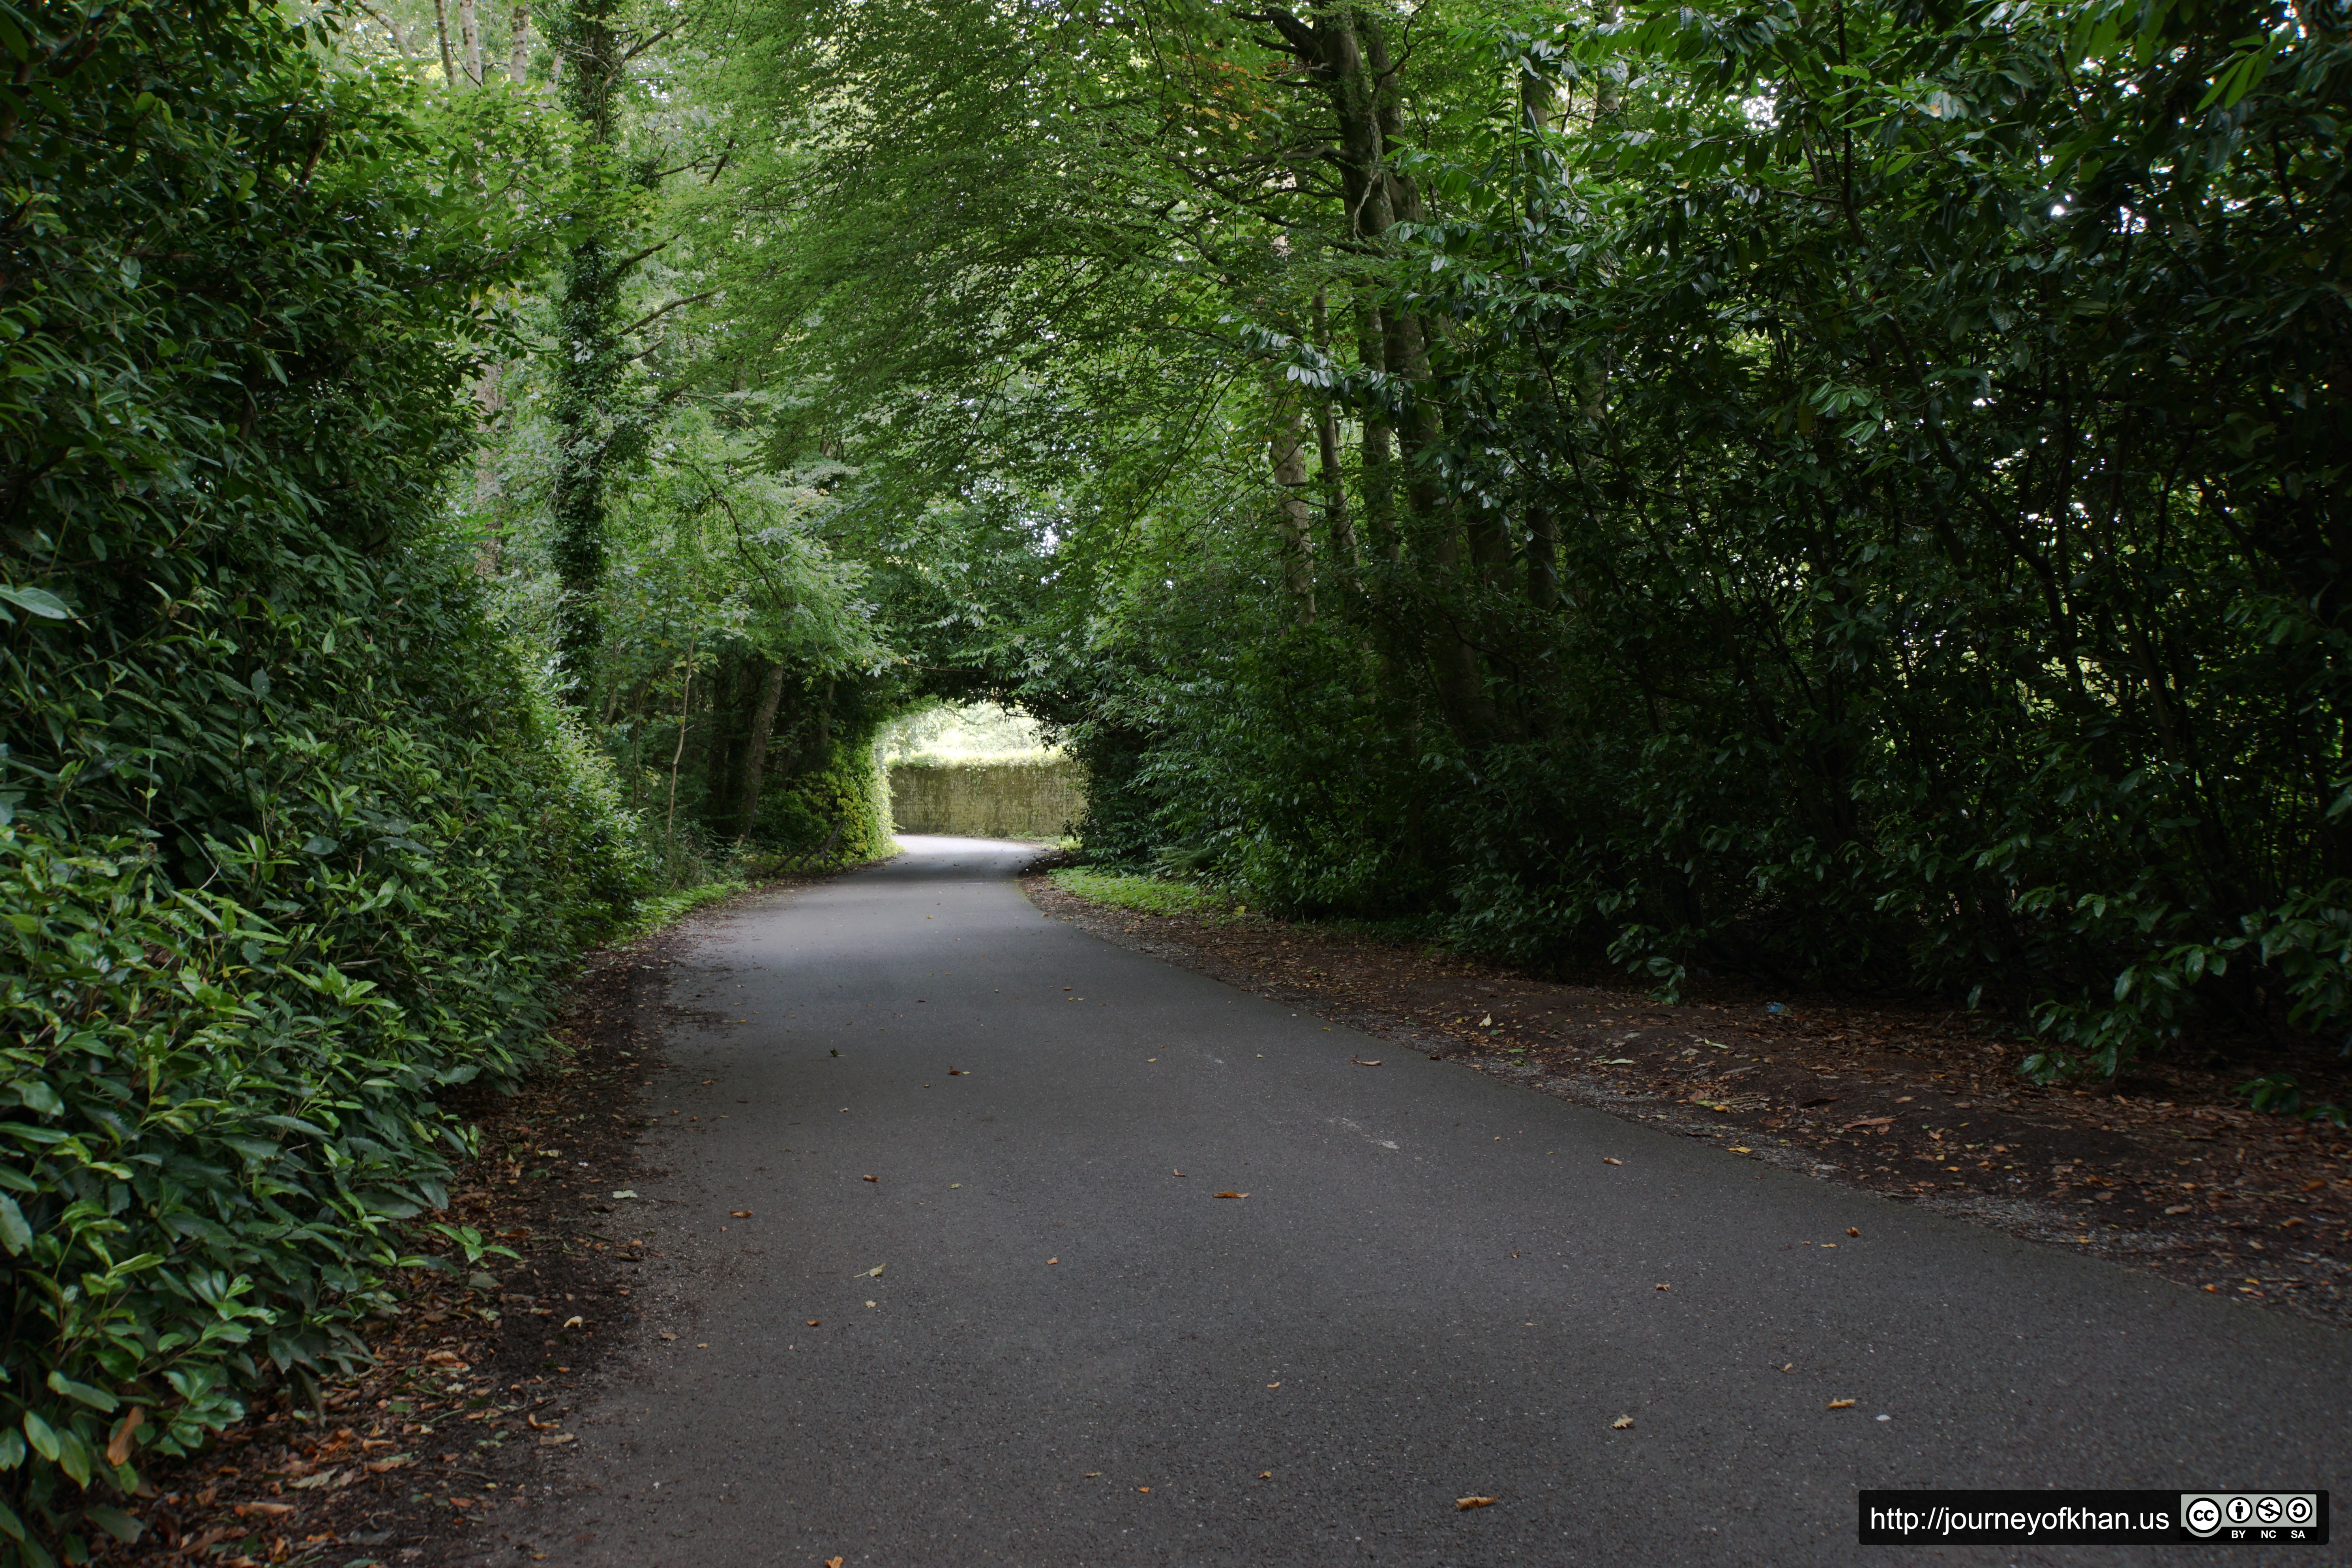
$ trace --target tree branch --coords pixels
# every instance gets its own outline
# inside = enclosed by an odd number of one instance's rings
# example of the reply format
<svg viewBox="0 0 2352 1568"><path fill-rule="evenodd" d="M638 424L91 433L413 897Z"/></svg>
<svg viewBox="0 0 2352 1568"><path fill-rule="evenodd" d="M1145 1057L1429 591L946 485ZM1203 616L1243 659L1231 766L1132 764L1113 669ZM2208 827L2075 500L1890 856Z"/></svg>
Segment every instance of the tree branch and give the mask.
<svg viewBox="0 0 2352 1568"><path fill-rule="evenodd" d="M721 290L714 289L697 295L676 300L655 310L622 330L618 335L626 336L647 325L670 310L713 298Z"/></svg>

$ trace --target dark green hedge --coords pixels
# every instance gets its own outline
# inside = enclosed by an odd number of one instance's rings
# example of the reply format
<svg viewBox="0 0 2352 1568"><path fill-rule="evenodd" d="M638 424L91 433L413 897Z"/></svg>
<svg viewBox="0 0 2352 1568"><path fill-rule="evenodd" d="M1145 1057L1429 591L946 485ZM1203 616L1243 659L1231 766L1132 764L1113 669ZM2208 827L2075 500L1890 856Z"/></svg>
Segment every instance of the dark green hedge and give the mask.
<svg viewBox="0 0 2352 1568"><path fill-rule="evenodd" d="M240 1412L240 1394L278 1376L302 1382L361 1351L352 1325L397 1260L392 1221L442 1205L445 1174L467 1135L432 1102L443 1085L511 1071L542 1030L549 973L627 912L636 892L635 826L482 611L467 552L436 533L436 487L470 438L461 343L477 331L477 301L529 258L481 170L497 126L428 136L383 86L329 74L287 12L195 2L0 9L0 38L17 85L0 89L0 157L14 217L0 231L0 446L7 512L0 550L0 1260L9 1286L0 1362L0 1563L79 1561L97 1530L132 1533L142 1456L182 1453Z"/></svg>

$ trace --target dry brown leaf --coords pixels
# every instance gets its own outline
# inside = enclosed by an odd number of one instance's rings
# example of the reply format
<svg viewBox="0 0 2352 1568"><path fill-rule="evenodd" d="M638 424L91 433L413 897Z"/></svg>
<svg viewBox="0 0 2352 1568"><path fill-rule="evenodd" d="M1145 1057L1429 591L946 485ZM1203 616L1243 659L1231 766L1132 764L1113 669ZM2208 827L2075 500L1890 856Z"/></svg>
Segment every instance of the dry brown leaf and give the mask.
<svg viewBox="0 0 2352 1568"><path fill-rule="evenodd" d="M1630 1415L1622 1415L1612 1423L1612 1429L1625 1429L1633 1426L1633 1420Z"/></svg>
<svg viewBox="0 0 2352 1568"><path fill-rule="evenodd" d="M1248 1193L1234 1191L1221 1191L1213 1195L1216 1198L1223 1199L1244 1199L1250 1195Z"/></svg>
<svg viewBox="0 0 2352 1568"><path fill-rule="evenodd" d="M1058 1265L1059 1260L1057 1256L1047 1259L1047 1266Z"/></svg>
<svg viewBox="0 0 2352 1568"><path fill-rule="evenodd" d="M282 1516L295 1511L293 1505L276 1502L257 1502L236 1503L233 1511L240 1517L265 1516Z"/></svg>
<svg viewBox="0 0 2352 1568"><path fill-rule="evenodd" d="M1494 1505L1499 1500L1492 1496L1474 1496L1457 1498L1456 1502L1457 1510L1465 1511Z"/></svg>
<svg viewBox="0 0 2352 1568"><path fill-rule="evenodd" d="M740 1218L752 1217L753 1211L746 1210L730 1211L730 1217Z"/></svg>
<svg viewBox="0 0 2352 1568"><path fill-rule="evenodd" d="M1667 1283L1658 1283L1654 1286L1654 1289L1660 1291L1667 1291L1671 1289L1671 1285Z"/></svg>
<svg viewBox="0 0 2352 1568"><path fill-rule="evenodd" d="M949 1076L964 1076L962 1069L958 1069L951 1067L948 1070Z"/></svg>
<svg viewBox="0 0 2352 1568"><path fill-rule="evenodd" d="M106 1461L110 1465L119 1466L127 1463L131 1455L133 1436L145 1421L143 1408L134 1405L127 1413L112 1433L105 1451Z"/></svg>
<svg viewBox="0 0 2352 1568"><path fill-rule="evenodd" d="M844 1568L845 1558L839 1556L835 1556L825 1561L824 1568Z"/></svg>
<svg viewBox="0 0 2352 1568"><path fill-rule="evenodd" d="M1137 1489L1139 1493L1148 1494L1151 1489L1147 1486L1141 1486Z"/></svg>
<svg viewBox="0 0 2352 1568"><path fill-rule="evenodd" d="M1351 1057L1351 1064L1368 1067L1378 1067L1383 1064L1381 1059L1363 1059L1359 1058Z"/></svg>
<svg viewBox="0 0 2352 1568"><path fill-rule="evenodd" d="M1858 1237L1860 1234L1858 1227L1847 1227L1846 1234L1851 1237Z"/></svg>
<svg viewBox="0 0 2352 1568"><path fill-rule="evenodd" d="M1604 1163L1612 1165L1622 1165L1623 1162L1616 1157L1610 1157L1604 1156Z"/></svg>
<svg viewBox="0 0 2352 1568"><path fill-rule="evenodd" d="M1266 1386L1269 1390L1277 1389L1282 1386L1281 1382L1269 1383Z"/></svg>
<svg viewBox="0 0 2352 1568"><path fill-rule="evenodd" d="M878 1177L871 1174L865 1174L862 1179L870 1183L878 1183Z"/></svg>
<svg viewBox="0 0 2352 1568"><path fill-rule="evenodd" d="M821 1320L808 1320L805 1326L813 1328L821 1326Z"/></svg>
<svg viewBox="0 0 2352 1568"><path fill-rule="evenodd" d="M1829 1402L1826 1409L1836 1410L1853 1407L1856 1401L1851 1399L1840 1399Z"/></svg>

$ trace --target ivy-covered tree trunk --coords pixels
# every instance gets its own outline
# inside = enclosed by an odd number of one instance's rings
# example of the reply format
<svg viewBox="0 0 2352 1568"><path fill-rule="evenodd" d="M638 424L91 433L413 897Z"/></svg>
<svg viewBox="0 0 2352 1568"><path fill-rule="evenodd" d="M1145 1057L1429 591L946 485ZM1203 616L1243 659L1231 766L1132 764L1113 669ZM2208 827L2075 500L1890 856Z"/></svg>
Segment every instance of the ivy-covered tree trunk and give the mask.
<svg viewBox="0 0 2352 1568"><path fill-rule="evenodd" d="M620 192L618 89L624 63L614 0L574 0L551 14L550 32L562 63L562 98L584 131L573 205L577 234L565 258L558 303L560 353L554 417L558 437L552 487L552 552L559 581L557 650L568 700L577 708L589 704L601 632L599 605L606 559L606 464L615 421L612 403L623 371L618 313L620 282L627 263L616 260L614 232Z"/></svg>

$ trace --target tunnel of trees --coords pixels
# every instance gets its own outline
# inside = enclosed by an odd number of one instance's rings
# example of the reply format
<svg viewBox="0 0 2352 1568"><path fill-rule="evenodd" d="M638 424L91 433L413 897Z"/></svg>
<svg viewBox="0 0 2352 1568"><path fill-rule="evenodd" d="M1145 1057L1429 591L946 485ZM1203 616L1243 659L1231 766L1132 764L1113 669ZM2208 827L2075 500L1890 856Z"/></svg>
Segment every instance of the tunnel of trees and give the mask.
<svg viewBox="0 0 2352 1568"><path fill-rule="evenodd" d="M1411 917L1448 942L1535 970L1602 959L1669 996L1704 969L1985 1005L2036 1037L2032 1073L2107 1078L2218 1028L2267 1041L2256 1105L2343 1122L2297 1080L2352 1032L2352 609L2347 7L2339 0L1341 1L1287 8L1203 0L336 0L0 4L0 147L10 217L0 247L0 910L7 920L0 1194L0 1562L45 1564L133 1531L142 1462L197 1447L256 1387L339 1365L468 1139L435 1095L532 1060L564 964L698 887L889 852L876 731L926 701L993 700L1036 715L1086 769L1085 856L1221 883L1302 916Z"/></svg>

